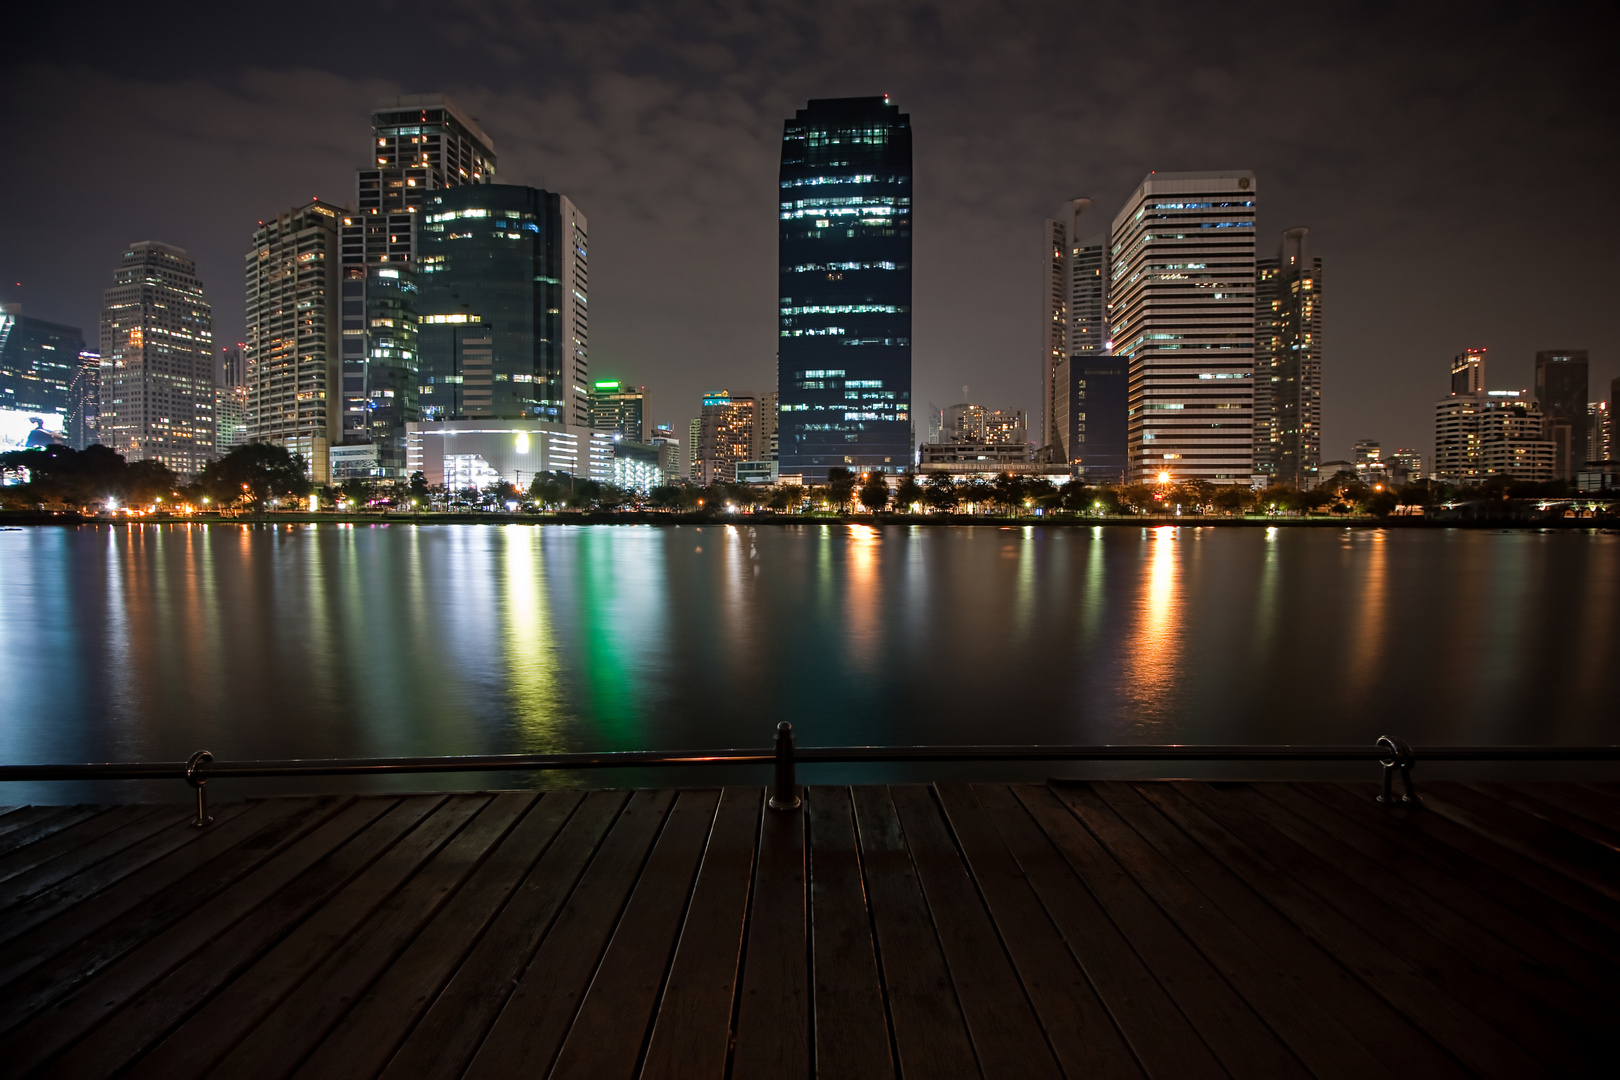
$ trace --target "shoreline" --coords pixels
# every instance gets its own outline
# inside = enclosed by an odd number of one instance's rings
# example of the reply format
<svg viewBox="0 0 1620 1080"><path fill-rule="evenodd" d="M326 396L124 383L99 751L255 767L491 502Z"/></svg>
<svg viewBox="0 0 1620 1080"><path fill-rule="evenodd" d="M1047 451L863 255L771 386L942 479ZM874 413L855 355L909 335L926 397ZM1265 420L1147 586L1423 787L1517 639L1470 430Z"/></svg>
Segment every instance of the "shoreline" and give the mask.
<svg viewBox="0 0 1620 1080"><path fill-rule="evenodd" d="M0 511L0 527L111 525L297 525L320 524L364 525L507 524L560 525L753 525L774 526L813 525L1034 527L1063 529L1101 527L1339 528L1572 530L1620 531L1620 519L1614 516L1585 518L1464 517L1455 510L1442 516L1317 516L1303 517L1160 515L1014 517L987 515L831 514L733 514L587 511L546 513L474 512L392 513L284 512L231 516L217 514L124 516L44 512Z"/></svg>

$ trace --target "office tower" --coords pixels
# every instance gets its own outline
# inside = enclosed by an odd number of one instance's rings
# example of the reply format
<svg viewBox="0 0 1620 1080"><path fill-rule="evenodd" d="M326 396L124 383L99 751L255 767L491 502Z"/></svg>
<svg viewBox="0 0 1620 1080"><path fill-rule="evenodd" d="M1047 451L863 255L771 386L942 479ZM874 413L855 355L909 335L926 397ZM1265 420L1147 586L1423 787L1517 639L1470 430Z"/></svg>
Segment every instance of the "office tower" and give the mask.
<svg viewBox="0 0 1620 1080"><path fill-rule="evenodd" d="M1267 481L1303 489L1314 485L1320 463L1321 383L1323 351L1322 314L1323 286L1322 259L1306 255L1306 228L1293 228L1283 232L1277 257L1257 260L1254 404L1255 468Z"/></svg>
<svg viewBox="0 0 1620 1080"><path fill-rule="evenodd" d="M1411 483L1424 479L1422 455L1414 448L1398 448L1389 454L1391 480L1398 483Z"/></svg>
<svg viewBox="0 0 1620 1080"><path fill-rule="evenodd" d="M672 483L682 477L680 442L676 436L672 425L662 424L653 427L649 444L659 449L659 462L663 478L661 483Z"/></svg>
<svg viewBox="0 0 1620 1080"><path fill-rule="evenodd" d="M588 294L585 219L564 195L513 185L469 185L436 192L424 207L419 235L420 395L420 408L425 419L528 418L580 427L590 427L586 307Z"/></svg>
<svg viewBox="0 0 1620 1080"><path fill-rule="evenodd" d="M1483 393L1485 388L1484 369L1487 349L1483 348L1467 349L1453 358L1451 369L1451 394L1476 393Z"/></svg>
<svg viewBox="0 0 1620 1080"><path fill-rule="evenodd" d="M1612 415L1608 401L1588 402L1587 419L1587 462L1601 462L1613 460L1613 436Z"/></svg>
<svg viewBox="0 0 1620 1080"><path fill-rule="evenodd" d="M913 461L911 418L911 312L912 134L908 118L883 97L812 100L785 124L780 173L779 293L780 338L778 360L780 470L814 484L825 481L829 467L899 472Z"/></svg>
<svg viewBox="0 0 1620 1080"><path fill-rule="evenodd" d="M197 473L214 454L214 352L211 310L192 260L183 249L158 242L138 242L125 249L111 289L106 290L100 325L102 367L101 442L131 461L156 459L183 476Z"/></svg>
<svg viewBox="0 0 1620 1080"><path fill-rule="evenodd" d="M1537 352L1535 363L1535 395L1542 409L1544 429L1541 438L1555 443L1554 479L1572 480L1585 463L1587 448L1588 356L1587 350L1548 350Z"/></svg>
<svg viewBox="0 0 1620 1080"><path fill-rule="evenodd" d="M274 444L302 457L307 476L319 485L331 483L330 447L341 438L339 322L339 224L345 209L315 200L262 223L253 236L252 248L246 257L246 341L243 352L246 375L246 411L240 423L245 430L219 432L215 444L222 449L244 441ZM228 413L216 420L216 427L233 428L234 395L223 393L219 397Z"/></svg>
<svg viewBox="0 0 1620 1080"><path fill-rule="evenodd" d="M216 375L216 385L224 387L245 387L247 383L245 354L246 342L221 349Z"/></svg>
<svg viewBox="0 0 1620 1080"><path fill-rule="evenodd" d="M378 106L372 114L373 132L368 163L357 172L356 210L342 221L342 439L350 445L373 445L372 455L347 453L347 468L357 473L396 478L406 475L405 424L418 418L419 359L417 352L417 252L420 218L429 198L447 188L492 182L496 161L492 142L474 120L443 94L400 96Z"/></svg>
<svg viewBox="0 0 1620 1080"><path fill-rule="evenodd" d="M614 433L625 439L635 442L642 442L646 425L646 388L615 380L598 380L593 385L589 396L590 416L590 427L594 430Z"/></svg>
<svg viewBox="0 0 1620 1080"><path fill-rule="evenodd" d="M81 330L24 315L19 304L0 304L0 452L22 448L70 441L69 418L75 407L74 383L85 347Z"/></svg>
<svg viewBox="0 0 1620 1080"><path fill-rule="evenodd" d="M81 348L69 388L70 405L67 420L67 437L70 446L78 451L100 442L100 410L101 358L99 352Z"/></svg>
<svg viewBox="0 0 1620 1080"><path fill-rule="evenodd" d="M1521 480L1536 481L1552 480L1555 461L1554 442L1542 438L1545 420L1539 404L1528 390L1455 391L1436 405L1436 445L1433 479L1448 484L1471 484L1499 475ZM1453 385L1474 385L1481 377L1483 350L1471 350L1459 358L1466 380L1454 378ZM1454 360L1454 373L1460 368Z"/></svg>
<svg viewBox="0 0 1620 1080"><path fill-rule="evenodd" d="M779 391L770 391L761 397L759 406L760 440L759 452L762 458L775 462L779 460Z"/></svg>
<svg viewBox="0 0 1620 1080"><path fill-rule="evenodd" d="M688 427L687 450L687 467L686 474L688 479L694 482L701 481L701 453L703 421L700 416L690 420Z"/></svg>
<svg viewBox="0 0 1620 1080"><path fill-rule="evenodd" d="M1253 412L1256 182L1252 172L1149 173L1113 220L1107 290L1113 353L1127 364L1129 479L1136 482L1203 480L1218 484L1250 484L1263 480L1254 471Z"/></svg>
<svg viewBox="0 0 1620 1080"><path fill-rule="evenodd" d="M1068 462L1088 481L1096 483L1122 483L1128 470L1128 373L1124 359L1113 352L1109 334L1107 278L1109 239L1102 234L1070 240L1070 324L1068 369L1059 382L1065 396L1059 399L1066 416L1060 417L1059 429L1067 433Z"/></svg>
<svg viewBox="0 0 1620 1080"><path fill-rule="evenodd" d="M752 395L735 395L723 390L704 395L699 421L697 454L694 460L694 478L705 485L717 482L736 483L736 465L740 462L759 460L760 432L758 402Z"/></svg>
<svg viewBox="0 0 1620 1080"><path fill-rule="evenodd" d="M1071 288L1071 240L1080 215L1090 204L1090 199L1074 199L1068 205L1069 209L1064 219L1046 221L1047 262L1043 320L1044 344L1041 371L1040 448L1050 460L1068 460L1067 427L1059 423L1060 399L1064 396L1060 382L1069 353L1070 323L1069 305Z"/></svg>
<svg viewBox="0 0 1620 1080"><path fill-rule="evenodd" d="M245 386L215 386L215 418L216 424L215 451L220 457L251 441L248 436L248 419L250 404L249 388ZM318 476L311 467L315 462L314 458L306 456L306 471L322 483L332 482L330 475ZM278 443L289 447L292 452L303 453L305 449L296 444ZM327 454L319 456L328 463L326 473L330 474L330 447Z"/></svg>
<svg viewBox="0 0 1620 1080"><path fill-rule="evenodd" d="M1363 439L1354 444L1352 452L1352 462L1358 480L1364 483L1377 483L1387 478L1389 463L1382 458L1381 444L1377 440ZM1257 388L1257 399L1260 394Z"/></svg>

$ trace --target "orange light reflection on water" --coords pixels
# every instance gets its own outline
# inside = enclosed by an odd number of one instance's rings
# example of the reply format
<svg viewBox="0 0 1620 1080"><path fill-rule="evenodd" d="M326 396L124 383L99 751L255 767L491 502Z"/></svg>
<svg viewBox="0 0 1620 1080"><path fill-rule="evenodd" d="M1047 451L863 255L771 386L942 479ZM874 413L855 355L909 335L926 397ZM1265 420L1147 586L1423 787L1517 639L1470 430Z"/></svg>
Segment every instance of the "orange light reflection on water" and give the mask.
<svg viewBox="0 0 1620 1080"><path fill-rule="evenodd" d="M1144 586L1140 591L1135 625L1126 644L1124 695L1131 704L1131 722L1138 728L1158 729L1166 720L1165 709L1180 660L1182 597L1180 593L1181 573L1177 527L1161 526L1150 530L1149 554L1143 568Z"/></svg>

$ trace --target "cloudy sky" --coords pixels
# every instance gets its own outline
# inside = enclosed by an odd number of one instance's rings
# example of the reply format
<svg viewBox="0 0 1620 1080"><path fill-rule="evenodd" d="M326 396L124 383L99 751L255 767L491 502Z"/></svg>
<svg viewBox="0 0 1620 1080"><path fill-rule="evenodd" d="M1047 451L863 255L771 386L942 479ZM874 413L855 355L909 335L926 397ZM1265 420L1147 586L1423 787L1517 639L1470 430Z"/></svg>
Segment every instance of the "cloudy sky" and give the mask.
<svg viewBox="0 0 1620 1080"><path fill-rule="evenodd" d="M77 5L34 5L10 20L1 86L13 112L0 179L0 297L94 334L101 296L124 244L142 238L182 245L198 259L221 342L242 338L242 257L257 221L315 196L352 203L374 102L391 94L448 91L495 138L501 179L565 192L590 219L592 374L646 383L657 421L683 423L706 388L764 391L774 384L777 159L783 119L808 98L886 93L913 118L916 152L914 389L919 408L962 399L1035 409L1041 348L1042 222L1072 196L1092 196L1100 220L1111 215L1147 171L1249 167L1258 173L1263 252L1282 229L1303 224L1326 267L1325 458L1345 457L1357 437L1431 450L1433 400L1446 391L1448 358L1466 346L1488 346L1491 386L1530 387L1535 349L1590 348L1595 400L1620 372L1612 251L1616 250L1616 95L1603 37L1576 5L1011 2L574 2L350 0L340 3L130 5L89 18Z"/></svg>

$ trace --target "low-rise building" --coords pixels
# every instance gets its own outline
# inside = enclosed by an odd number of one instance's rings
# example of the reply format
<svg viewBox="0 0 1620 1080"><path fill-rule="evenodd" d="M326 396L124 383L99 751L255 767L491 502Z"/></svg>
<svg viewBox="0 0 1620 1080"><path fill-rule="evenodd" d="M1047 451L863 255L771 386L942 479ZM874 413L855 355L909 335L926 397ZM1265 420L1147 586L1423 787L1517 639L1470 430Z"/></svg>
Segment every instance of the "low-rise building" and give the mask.
<svg viewBox="0 0 1620 1080"><path fill-rule="evenodd" d="M407 471L422 472L428 485L441 485L451 490L482 489L503 481L526 491L538 473L559 472L604 483L614 482L614 440L610 434L550 421L479 419L411 422L407 426Z"/></svg>

